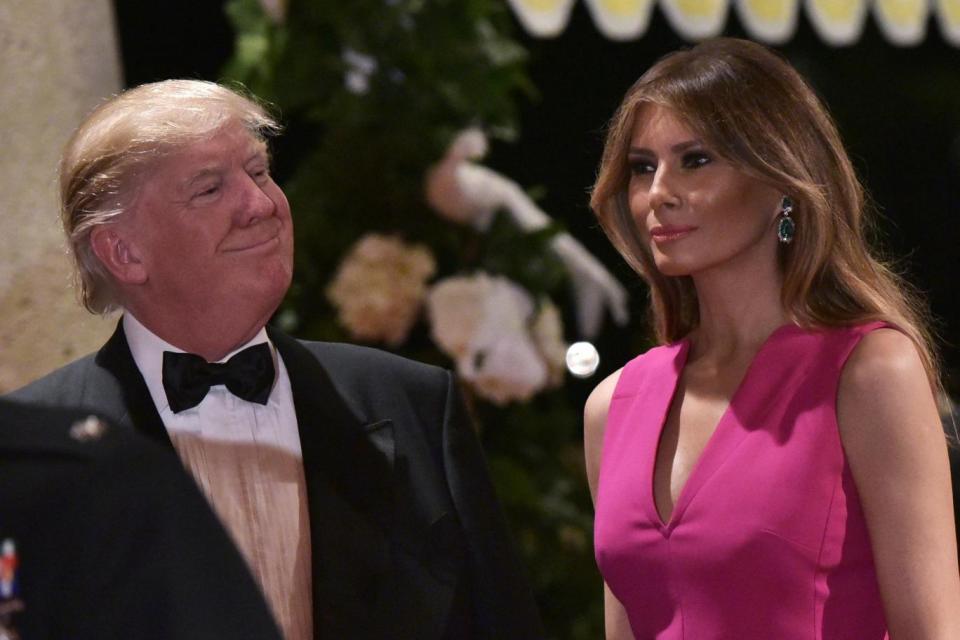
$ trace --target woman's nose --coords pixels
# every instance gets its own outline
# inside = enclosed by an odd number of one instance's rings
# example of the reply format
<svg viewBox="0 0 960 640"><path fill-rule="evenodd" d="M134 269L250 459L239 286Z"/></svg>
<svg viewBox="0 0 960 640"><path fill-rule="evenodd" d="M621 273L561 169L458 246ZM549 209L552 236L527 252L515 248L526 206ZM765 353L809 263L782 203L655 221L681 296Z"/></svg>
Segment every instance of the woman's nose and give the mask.
<svg viewBox="0 0 960 640"><path fill-rule="evenodd" d="M654 210L666 206L673 206L677 204L678 199L673 188L672 176L662 162L654 173L649 192L649 206Z"/></svg>

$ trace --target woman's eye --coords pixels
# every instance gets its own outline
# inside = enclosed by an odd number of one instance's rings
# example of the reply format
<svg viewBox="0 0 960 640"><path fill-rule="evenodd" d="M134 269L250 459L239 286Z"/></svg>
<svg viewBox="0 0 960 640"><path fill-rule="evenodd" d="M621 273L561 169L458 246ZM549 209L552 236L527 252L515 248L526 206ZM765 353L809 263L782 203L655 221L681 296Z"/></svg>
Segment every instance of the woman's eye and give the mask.
<svg viewBox="0 0 960 640"><path fill-rule="evenodd" d="M699 168L711 162L711 158L704 152L689 152L682 157L682 165L684 168L693 169Z"/></svg>
<svg viewBox="0 0 960 640"><path fill-rule="evenodd" d="M635 160L630 162L629 166L632 174L637 175L643 175L653 173L656 171L656 166L648 161Z"/></svg>

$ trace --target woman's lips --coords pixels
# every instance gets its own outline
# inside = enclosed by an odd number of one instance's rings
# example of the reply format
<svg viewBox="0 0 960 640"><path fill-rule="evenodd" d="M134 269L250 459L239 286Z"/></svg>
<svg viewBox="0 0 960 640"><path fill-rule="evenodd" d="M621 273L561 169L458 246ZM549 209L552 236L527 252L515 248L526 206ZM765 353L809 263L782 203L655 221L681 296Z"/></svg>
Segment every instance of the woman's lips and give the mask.
<svg viewBox="0 0 960 640"><path fill-rule="evenodd" d="M699 227L686 225L662 225L650 228L650 235L653 241L659 243L663 243L675 241L683 238L689 235Z"/></svg>

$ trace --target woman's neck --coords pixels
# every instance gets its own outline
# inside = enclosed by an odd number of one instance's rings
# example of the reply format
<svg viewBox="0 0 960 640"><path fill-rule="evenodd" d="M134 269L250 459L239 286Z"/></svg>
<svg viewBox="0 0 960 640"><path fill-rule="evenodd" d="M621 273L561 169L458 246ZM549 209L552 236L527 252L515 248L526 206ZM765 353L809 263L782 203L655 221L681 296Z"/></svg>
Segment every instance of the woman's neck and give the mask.
<svg viewBox="0 0 960 640"><path fill-rule="evenodd" d="M691 333L691 358L726 359L741 354L753 354L771 333L779 327L789 322L790 318L781 301L782 277L777 268L769 269L754 269L747 272L719 269L695 275L693 279L697 293L700 319L698 328Z"/></svg>

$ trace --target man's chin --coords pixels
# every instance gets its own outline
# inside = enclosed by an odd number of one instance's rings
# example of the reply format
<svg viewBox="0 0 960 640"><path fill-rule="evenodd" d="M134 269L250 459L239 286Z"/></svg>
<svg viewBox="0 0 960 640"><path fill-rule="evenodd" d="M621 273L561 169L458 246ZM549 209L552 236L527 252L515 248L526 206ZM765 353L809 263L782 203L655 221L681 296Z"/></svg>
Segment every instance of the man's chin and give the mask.
<svg viewBox="0 0 960 640"><path fill-rule="evenodd" d="M285 278L264 288L259 295L249 292L249 296L257 296L254 298L263 302L260 304L256 305L256 313L250 314L263 318L263 325L270 319L279 307L283 300L289 288L291 282L290 278ZM249 302L250 297L246 298Z"/></svg>

